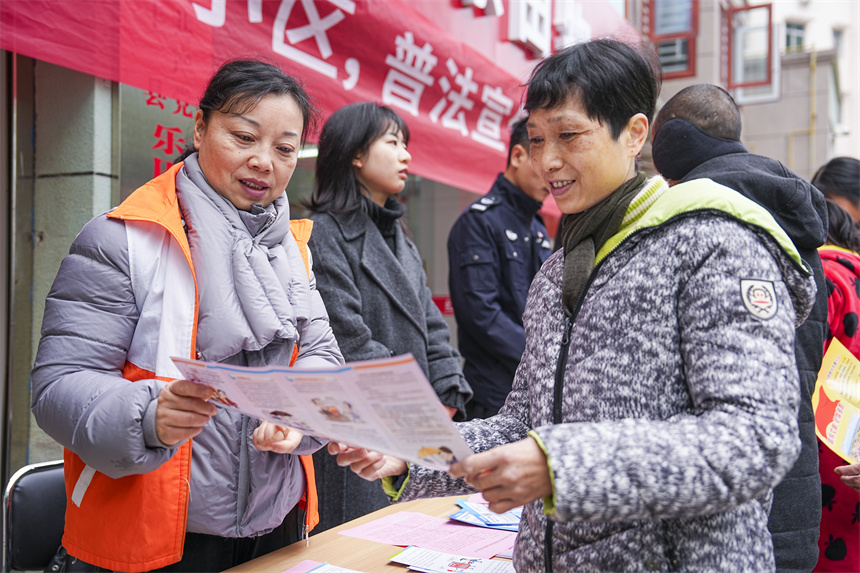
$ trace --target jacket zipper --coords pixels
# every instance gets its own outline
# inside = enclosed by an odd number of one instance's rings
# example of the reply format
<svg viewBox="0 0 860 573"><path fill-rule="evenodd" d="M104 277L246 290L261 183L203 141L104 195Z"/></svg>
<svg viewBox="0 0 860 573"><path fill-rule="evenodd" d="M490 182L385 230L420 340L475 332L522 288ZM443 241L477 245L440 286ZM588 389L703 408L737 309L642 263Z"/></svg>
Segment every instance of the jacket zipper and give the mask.
<svg viewBox="0 0 860 573"><path fill-rule="evenodd" d="M563 385L564 375L568 360L571 341L572 327L582 305L584 298L598 271L608 256L607 256L594 268L578 297L576 304L571 314L566 317L564 331L558 360L556 368L553 392L553 424L560 424L562 420ZM545 536L545 572L553 573L553 530L554 522L548 517Z"/></svg>

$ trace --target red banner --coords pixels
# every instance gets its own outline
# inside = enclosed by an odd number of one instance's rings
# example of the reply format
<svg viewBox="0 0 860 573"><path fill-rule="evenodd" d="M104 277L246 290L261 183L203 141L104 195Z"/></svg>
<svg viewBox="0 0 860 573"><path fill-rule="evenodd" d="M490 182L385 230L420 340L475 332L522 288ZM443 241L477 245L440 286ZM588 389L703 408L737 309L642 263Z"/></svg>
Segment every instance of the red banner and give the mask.
<svg viewBox="0 0 860 573"><path fill-rule="evenodd" d="M196 103L212 73L225 59L250 56L270 58L302 81L325 115L354 101L376 101L393 107L405 118L412 132L410 172L457 187L484 193L505 163L507 125L522 103L520 81L444 31L401 0L258 0L236 1L214 0L25 0L5 0L0 3L0 48L143 89L158 95Z"/></svg>

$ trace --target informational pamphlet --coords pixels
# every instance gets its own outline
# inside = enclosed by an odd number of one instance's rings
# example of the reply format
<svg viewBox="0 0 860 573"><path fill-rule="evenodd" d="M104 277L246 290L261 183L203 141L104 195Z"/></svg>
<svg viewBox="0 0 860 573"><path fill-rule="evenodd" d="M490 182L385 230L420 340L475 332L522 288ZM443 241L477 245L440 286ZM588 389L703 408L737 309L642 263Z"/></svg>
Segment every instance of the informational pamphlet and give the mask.
<svg viewBox="0 0 860 573"><path fill-rule="evenodd" d="M816 433L821 441L846 461L853 464L860 461L860 361L848 351L838 339L834 338L824 356L812 398L812 402L815 419Z"/></svg>
<svg viewBox="0 0 860 573"><path fill-rule="evenodd" d="M502 561L467 557L410 546L391 557L391 561L408 566L410 570L426 573L514 573L513 563L509 561Z"/></svg>
<svg viewBox="0 0 860 573"><path fill-rule="evenodd" d="M312 435L324 437L353 446L366 448L435 469L445 470L453 463L473 453L457 430L420 367L410 354L386 359L353 362L331 368L315 369L280 367L242 367L177 358L172 359L186 379L215 388L215 395L210 401L216 405Z"/></svg>
<svg viewBox="0 0 860 573"><path fill-rule="evenodd" d="M451 519L483 527L501 529L511 531L518 531L520 522L522 515L522 506L510 510L501 514L497 514L489 509L488 504L482 503L477 503L465 500L461 500L456 503L462 508L458 511L448 517Z"/></svg>

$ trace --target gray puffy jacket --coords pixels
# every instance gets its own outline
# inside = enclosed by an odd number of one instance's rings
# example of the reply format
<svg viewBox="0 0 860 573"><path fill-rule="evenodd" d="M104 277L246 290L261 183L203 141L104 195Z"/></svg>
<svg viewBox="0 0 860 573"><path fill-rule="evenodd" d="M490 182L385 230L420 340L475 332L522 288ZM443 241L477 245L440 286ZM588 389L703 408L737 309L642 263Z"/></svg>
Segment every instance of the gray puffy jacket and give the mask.
<svg viewBox="0 0 860 573"><path fill-rule="evenodd" d="M99 216L84 226L63 262L47 299L39 349L32 374L32 410L39 425L55 440L81 457L92 468L113 478L146 473L158 468L176 452L176 447L163 447L154 430L156 398L166 382L150 379L130 383L120 375L140 316L130 275L128 240L124 221ZM305 480L298 455L312 454L325 442L307 435L291 456L258 451L252 444L252 433L259 422L221 408L193 442L187 531L230 537L247 537L262 534L277 526L303 495ZM311 276L310 296L301 314L310 318L296 327L302 348L297 364L310 367L341 364L342 358L330 328L325 309ZM233 364L245 363L242 352L224 361ZM308 275L304 266L295 270L307 284ZM285 197L277 202L288 209Z"/></svg>

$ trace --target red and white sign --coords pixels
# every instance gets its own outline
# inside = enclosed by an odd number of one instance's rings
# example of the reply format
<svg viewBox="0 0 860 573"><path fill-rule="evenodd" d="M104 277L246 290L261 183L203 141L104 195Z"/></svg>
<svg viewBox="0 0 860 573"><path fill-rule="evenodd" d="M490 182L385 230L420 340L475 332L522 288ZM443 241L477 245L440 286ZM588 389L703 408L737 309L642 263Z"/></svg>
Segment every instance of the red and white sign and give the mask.
<svg viewBox="0 0 860 573"><path fill-rule="evenodd" d="M404 118L412 131L410 172L472 192L485 193L505 163L508 126L521 107L523 83L534 61L536 46L549 45L551 39L535 35L569 33L570 25L530 29L520 3L553 4L547 0L519 0L512 11L508 0L464 1L460 7L448 2L419 3L396 0L5 0L0 3L0 48L149 91L155 97L197 103L211 74L226 60L241 57L267 57L301 80L326 117L341 106L358 101L375 101L395 108ZM179 135L166 130L155 135L160 145L171 145ZM445 26L459 34L472 23L473 35L460 41ZM631 28L623 19L615 19L620 35L629 35ZM602 14L613 14L608 2L600 2ZM589 28L606 34L607 23ZM594 1L580 3L585 10L594 10Z"/></svg>
<svg viewBox="0 0 860 573"><path fill-rule="evenodd" d="M454 316L454 311L452 302L450 296L446 295L433 295L432 299L435 304L440 311L442 315L447 316Z"/></svg>

